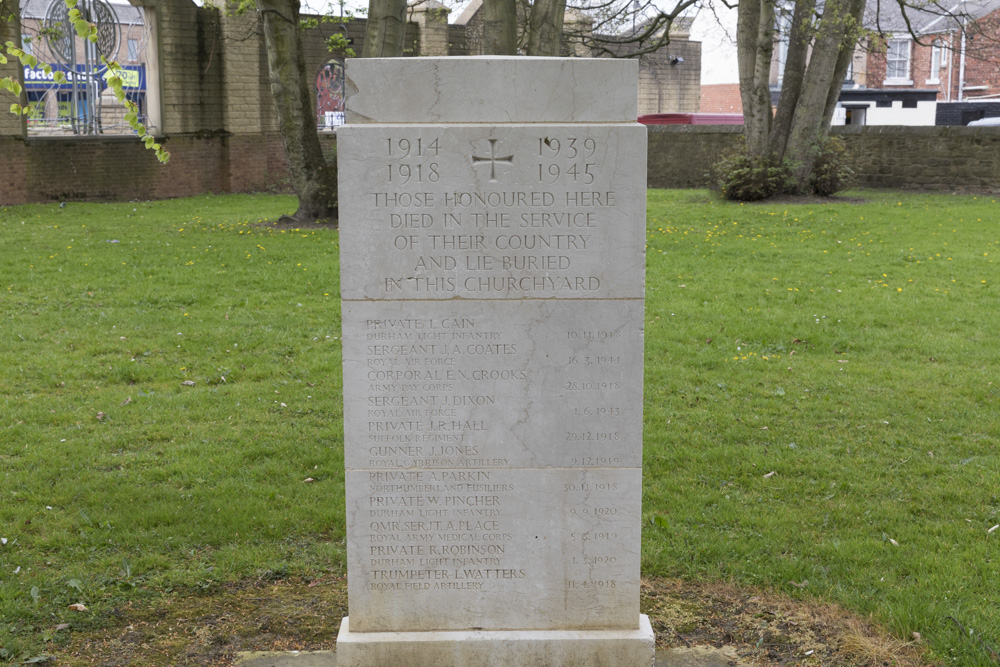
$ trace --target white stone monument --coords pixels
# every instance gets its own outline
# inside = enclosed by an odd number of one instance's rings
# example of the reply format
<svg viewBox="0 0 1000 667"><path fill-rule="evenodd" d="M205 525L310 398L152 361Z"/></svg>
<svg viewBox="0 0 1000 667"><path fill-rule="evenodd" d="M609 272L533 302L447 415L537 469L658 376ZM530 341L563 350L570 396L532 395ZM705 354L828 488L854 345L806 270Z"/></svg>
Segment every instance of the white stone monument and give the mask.
<svg viewBox="0 0 1000 667"><path fill-rule="evenodd" d="M636 123L637 62L628 60L507 57L348 60L347 124L338 130L349 612L337 639L338 667L650 666L655 640L647 618L639 614L646 141L646 129Z"/></svg>

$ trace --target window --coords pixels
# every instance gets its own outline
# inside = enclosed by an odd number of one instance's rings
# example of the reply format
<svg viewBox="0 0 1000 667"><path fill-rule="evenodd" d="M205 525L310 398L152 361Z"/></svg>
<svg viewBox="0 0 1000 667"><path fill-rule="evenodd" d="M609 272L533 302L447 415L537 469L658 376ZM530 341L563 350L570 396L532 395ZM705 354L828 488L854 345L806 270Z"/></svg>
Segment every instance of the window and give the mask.
<svg viewBox="0 0 1000 667"><path fill-rule="evenodd" d="M905 39L890 39L888 43L886 73L886 83L900 85L912 85L912 81L909 80L910 70L910 60L911 40Z"/></svg>
<svg viewBox="0 0 1000 667"><path fill-rule="evenodd" d="M127 39L128 59L131 62L137 62L139 59L138 39Z"/></svg>
<svg viewBox="0 0 1000 667"><path fill-rule="evenodd" d="M931 51L931 56L930 77L926 83L940 83L940 78L941 70L947 67L948 63L948 53L947 48L942 39L935 39L932 44Z"/></svg>

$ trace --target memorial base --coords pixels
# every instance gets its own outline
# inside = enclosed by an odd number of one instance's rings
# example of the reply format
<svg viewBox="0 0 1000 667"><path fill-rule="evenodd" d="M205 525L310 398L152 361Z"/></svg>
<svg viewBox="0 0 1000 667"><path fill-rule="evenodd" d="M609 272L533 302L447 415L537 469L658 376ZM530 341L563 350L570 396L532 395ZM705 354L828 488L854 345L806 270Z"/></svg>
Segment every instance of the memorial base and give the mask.
<svg viewBox="0 0 1000 667"><path fill-rule="evenodd" d="M447 631L425 632L381 632L369 633L351 632L348 618L344 617L337 639L337 667L599 667L652 667L654 660L655 638L647 615L640 615L639 628L633 631L611 630L577 631Z"/></svg>

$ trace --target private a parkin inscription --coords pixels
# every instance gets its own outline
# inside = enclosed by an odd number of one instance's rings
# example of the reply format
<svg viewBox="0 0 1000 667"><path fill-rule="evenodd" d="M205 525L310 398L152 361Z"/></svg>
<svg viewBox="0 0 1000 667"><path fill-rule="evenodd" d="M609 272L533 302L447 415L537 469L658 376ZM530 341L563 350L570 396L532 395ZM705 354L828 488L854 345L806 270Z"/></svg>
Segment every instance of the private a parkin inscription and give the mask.
<svg viewBox="0 0 1000 667"><path fill-rule="evenodd" d="M653 657L652 630L638 609L640 530L645 194L645 129L635 123L635 65L624 61L507 58L349 60L347 123L338 133L341 204L341 263L349 611L338 638L338 664L477 665L650 665ZM608 94L630 103L608 105Z"/></svg>

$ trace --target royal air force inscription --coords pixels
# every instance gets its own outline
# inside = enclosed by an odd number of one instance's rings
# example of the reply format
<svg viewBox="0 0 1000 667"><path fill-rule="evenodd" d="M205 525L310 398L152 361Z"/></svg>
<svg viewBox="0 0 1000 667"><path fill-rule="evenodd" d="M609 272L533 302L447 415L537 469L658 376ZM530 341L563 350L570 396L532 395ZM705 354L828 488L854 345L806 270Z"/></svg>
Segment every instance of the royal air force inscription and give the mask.
<svg viewBox="0 0 1000 667"><path fill-rule="evenodd" d="M387 296L416 292L445 296L459 293L598 292L602 278L587 271L586 263L579 261L596 240L595 232L603 223L601 212L618 206L615 191L586 189L595 184L602 145L594 138L543 136L526 141L534 147L529 156L505 155L501 138L475 142L489 147L481 152L474 151L466 158L494 189L448 190L433 187L441 182L442 162L463 157L449 152L440 137L392 137L385 139L385 191L370 192L368 200L381 224L392 231L391 246L404 255L405 274L383 277ZM530 164L531 189L503 189L504 177L522 158ZM558 190L545 189L558 184Z"/></svg>

